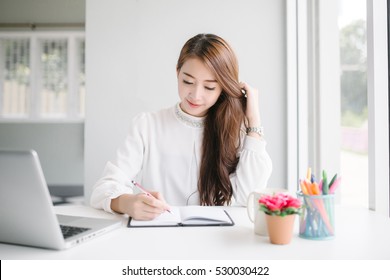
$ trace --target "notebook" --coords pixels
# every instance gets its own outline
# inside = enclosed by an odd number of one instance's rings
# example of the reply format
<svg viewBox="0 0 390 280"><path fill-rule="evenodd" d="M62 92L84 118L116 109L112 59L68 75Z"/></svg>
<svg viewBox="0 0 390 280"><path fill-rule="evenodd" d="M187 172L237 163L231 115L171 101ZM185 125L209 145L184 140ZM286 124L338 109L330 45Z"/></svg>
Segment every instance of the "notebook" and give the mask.
<svg viewBox="0 0 390 280"><path fill-rule="evenodd" d="M223 209L218 207L196 206L185 206L183 207L171 207L170 212L165 212L153 220L147 221L141 221L130 218L128 222L128 227L161 227L184 226L233 226L234 222L229 215L227 211Z"/></svg>
<svg viewBox="0 0 390 280"><path fill-rule="evenodd" d="M69 248L121 226L121 221L115 220L59 215L55 214L54 209L37 153L33 150L23 151L8 151L0 150L0 242L54 249L62 249Z"/></svg>

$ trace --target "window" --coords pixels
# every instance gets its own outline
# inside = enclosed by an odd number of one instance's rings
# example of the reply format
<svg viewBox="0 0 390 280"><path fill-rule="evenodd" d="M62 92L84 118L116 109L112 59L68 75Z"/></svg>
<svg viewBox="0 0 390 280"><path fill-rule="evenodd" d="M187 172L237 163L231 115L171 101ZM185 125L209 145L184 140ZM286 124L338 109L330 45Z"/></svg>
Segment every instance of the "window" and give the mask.
<svg viewBox="0 0 390 280"><path fill-rule="evenodd" d="M359 205L368 208L369 203L368 178L368 114L367 91L367 71L366 18L366 0L342 0L339 7L340 49L340 68L341 120L341 140L340 163L344 184L340 190L343 204Z"/></svg>
<svg viewBox="0 0 390 280"><path fill-rule="evenodd" d="M318 170L333 168L334 172L342 171L343 181L340 190L341 204L362 205L385 215L390 216L389 158L388 58L387 35L388 17L387 0L363 1L306 1L287 1L287 28L291 33L287 38L287 54L288 134L288 179L295 183L308 165ZM348 10L358 11L358 7L366 8L366 25L362 20L355 24L353 36L346 36L352 44L347 52L341 55L344 66L340 67L340 52L345 51L340 47L339 28L337 24L339 5L348 3L354 6ZM339 134L341 121L344 125L353 125L360 128L368 127L367 136L360 137L368 142L361 141L351 144L349 149L360 149L359 153L354 152L353 156L363 156L362 162L358 163L355 158L346 161L342 158L346 151L340 151L342 140ZM347 94L354 94L351 101L344 101L339 98L345 98ZM359 84L360 100L356 95L357 88L350 88ZM290 190L296 189L296 185L289 186ZM368 124L364 123L368 114ZM355 168L357 163L360 168ZM347 171L349 175L345 177Z"/></svg>
<svg viewBox="0 0 390 280"><path fill-rule="evenodd" d="M85 41L83 32L31 32L27 33L3 32L0 36L0 121L15 120L24 121L59 120L82 120L84 116L85 90Z"/></svg>

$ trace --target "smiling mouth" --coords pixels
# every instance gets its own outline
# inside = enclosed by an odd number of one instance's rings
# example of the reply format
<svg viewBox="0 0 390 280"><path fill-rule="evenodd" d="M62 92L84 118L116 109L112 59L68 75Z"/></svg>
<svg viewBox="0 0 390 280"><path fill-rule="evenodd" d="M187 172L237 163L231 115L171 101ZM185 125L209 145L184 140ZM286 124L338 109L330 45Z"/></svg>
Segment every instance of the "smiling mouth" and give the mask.
<svg viewBox="0 0 390 280"><path fill-rule="evenodd" d="M187 100L187 101L191 107L196 108L200 106L201 105L195 104L193 103Z"/></svg>

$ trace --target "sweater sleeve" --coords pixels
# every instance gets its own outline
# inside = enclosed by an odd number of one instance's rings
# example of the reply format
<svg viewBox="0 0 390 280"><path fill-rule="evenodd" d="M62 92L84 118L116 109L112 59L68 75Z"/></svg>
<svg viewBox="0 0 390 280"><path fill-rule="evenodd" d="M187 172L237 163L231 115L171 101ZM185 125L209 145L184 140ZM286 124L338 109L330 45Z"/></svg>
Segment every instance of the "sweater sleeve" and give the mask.
<svg viewBox="0 0 390 280"><path fill-rule="evenodd" d="M122 146L118 148L116 155L116 160L107 162L101 178L94 185L90 201L91 206L98 209L102 209L110 213L114 213L111 207L111 200L118 197L123 194L130 193L134 193L128 183L135 178L141 170L144 152L144 135L143 131L146 125L146 121L145 114L140 114L132 120L127 136Z"/></svg>
<svg viewBox="0 0 390 280"><path fill-rule="evenodd" d="M236 205L242 206L246 206L248 195L255 189L262 189L266 187L272 171L272 162L266 150L266 141L263 139L258 139L249 136L245 136L244 141L236 171L230 178L233 186L233 195Z"/></svg>

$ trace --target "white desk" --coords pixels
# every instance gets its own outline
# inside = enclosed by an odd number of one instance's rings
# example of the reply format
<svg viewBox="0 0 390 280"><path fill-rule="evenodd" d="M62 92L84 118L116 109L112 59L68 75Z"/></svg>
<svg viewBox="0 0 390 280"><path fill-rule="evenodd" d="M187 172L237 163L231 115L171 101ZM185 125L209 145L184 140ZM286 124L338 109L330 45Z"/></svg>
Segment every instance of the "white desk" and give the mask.
<svg viewBox="0 0 390 280"><path fill-rule="evenodd" d="M68 250L58 251L4 244L0 243L0 259L103 259L125 260L132 259L164 259L171 260L175 259L188 260L217 259L221 260L266 259L270 260L285 259L353 259L383 259L390 260L390 219L379 215L374 212L359 208L349 208L336 206L336 236L333 240L323 241L315 241L298 238L297 219L294 237L289 245L271 245L267 237L258 236L253 233L253 226L247 216L245 208L226 208L237 225L230 227L204 227L146 228L126 228L127 219L122 216L116 216L81 205L66 205L55 207L57 213L61 214L78 215L93 217L106 217L123 220L123 228L118 229Z"/></svg>

